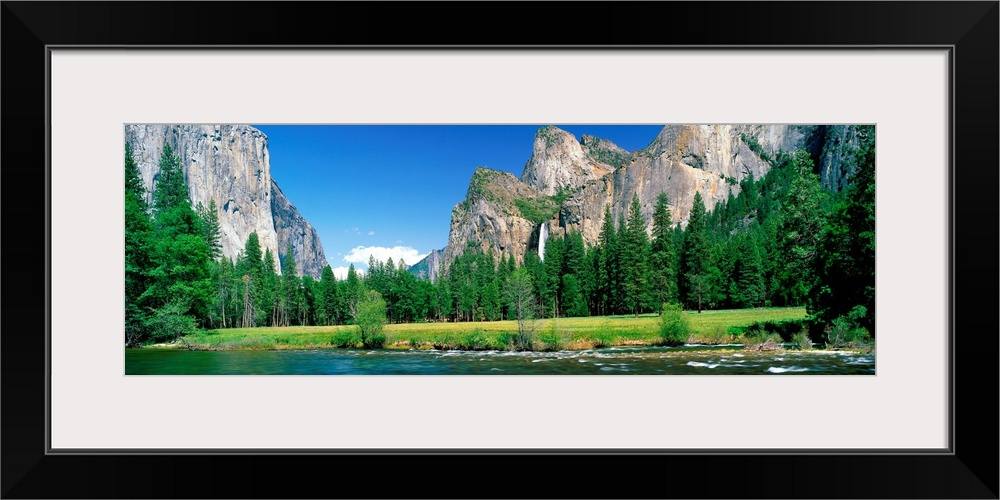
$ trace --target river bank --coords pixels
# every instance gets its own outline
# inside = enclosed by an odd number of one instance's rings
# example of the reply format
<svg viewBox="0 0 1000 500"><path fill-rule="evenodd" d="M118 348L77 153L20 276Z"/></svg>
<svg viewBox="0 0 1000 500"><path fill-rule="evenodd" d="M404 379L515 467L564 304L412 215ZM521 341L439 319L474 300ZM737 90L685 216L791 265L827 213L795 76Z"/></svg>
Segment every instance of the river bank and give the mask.
<svg viewBox="0 0 1000 500"><path fill-rule="evenodd" d="M637 347L662 345L658 316L649 314L638 316L616 316L544 319L531 323L531 351L585 350L609 347ZM144 348L224 351L229 350L281 350L347 348L361 347L357 327L350 325L311 326L236 328L199 331L185 336L170 344L155 344ZM491 322L454 322L391 324L384 328L385 341L383 348L393 350L467 350L472 351L495 350L512 350L512 341L518 331L517 321L495 321ZM745 327L755 322L799 320L807 316L804 308L768 308L718 311L684 312L693 332L687 342L694 344L716 345L734 342L733 328Z"/></svg>

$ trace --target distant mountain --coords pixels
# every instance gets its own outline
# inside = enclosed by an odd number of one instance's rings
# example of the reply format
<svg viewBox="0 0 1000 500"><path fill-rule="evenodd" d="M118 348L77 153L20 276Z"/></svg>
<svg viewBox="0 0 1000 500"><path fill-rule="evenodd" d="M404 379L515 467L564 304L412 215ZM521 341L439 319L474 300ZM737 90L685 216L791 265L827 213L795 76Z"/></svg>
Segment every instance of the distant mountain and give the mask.
<svg viewBox="0 0 1000 500"><path fill-rule="evenodd" d="M433 282L436 278L440 271L444 248L441 251L433 250L423 259L417 263L408 267L408 271L420 278L426 278Z"/></svg>

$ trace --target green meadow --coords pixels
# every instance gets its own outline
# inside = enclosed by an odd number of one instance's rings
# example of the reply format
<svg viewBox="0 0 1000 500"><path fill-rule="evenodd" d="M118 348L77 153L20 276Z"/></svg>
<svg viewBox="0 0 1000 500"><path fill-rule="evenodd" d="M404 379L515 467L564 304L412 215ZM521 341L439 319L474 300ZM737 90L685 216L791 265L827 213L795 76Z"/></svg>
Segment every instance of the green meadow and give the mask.
<svg viewBox="0 0 1000 500"><path fill-rule="evenodd" d="M601 347L657 345L661 342L659 316L652 314L635 316L630 315L571 318L541 319L533 322L532 350L577 350ZM241 328L206 330L184 336L175 346L198 350L267 350L360 347L360 336L357 327L352 325ZM385 349L461 349L466 350L507 349L518 330L517 321L441 322L390 324L385 326ZM690 343L718 344L734 340L731 328L767 321L776 322L805 319L806 309L800 307L702 311L687 311L683 313L691 327Z"/></svg>

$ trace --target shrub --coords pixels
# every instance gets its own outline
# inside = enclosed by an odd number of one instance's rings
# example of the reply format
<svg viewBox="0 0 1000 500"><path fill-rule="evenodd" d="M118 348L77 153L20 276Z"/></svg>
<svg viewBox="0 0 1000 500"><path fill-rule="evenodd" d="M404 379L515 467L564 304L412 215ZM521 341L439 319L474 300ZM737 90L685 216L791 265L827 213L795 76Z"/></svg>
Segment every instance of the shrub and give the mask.
<svg viewBox="0 0 1000 500"><path fill-rule="evenodd" d="M348 330L337 332L330 340L330 344L336 347L343 348L355 347L358 341L358 340L352 331Z"/></svg>
<svg viewBox="0 0 1000 500"><path fill-rule="evenodd" d="M804 330L792 336L792 342L801 350L808 350L812 348L812 343L807 332Z"/></svg>
<svg viewBox="0 0 1000 500"><path fill-rule="evenodd" d="M874 343L868 330L858 325L849 319L844 317L839 317L833 320L832 324L827 331L827 348L842 348L866 350L866 351L874 349Z"/></svg>
<svg viewBox="0 0 1000 500"><path fill-rule="evenodd" d="M731 341L731 336L728 332L727 328L720 325L713 328L709 331L698 336L698 342L709 345L718 345L727 343Z"/></svg>
<svg viewBox="0 0 1000 500"><path fill-rule="evenodd" d="M744 350L763 351L770 351L783 350L782 339L777 333L770 333L763 331L756 331L758 332L744 334L741 340L744 346Z"/></svg>
<svg viewBox="0 0 1000 500"><path fill-rule="evenodd" d="M675 303L664 304L660 317L660 331L663 344L669 346L676 346L683 345L689 337L691 329L688 321L683 315L682 305Z"/></svg>
<svg viewBox="0 0 1000 500"><path fill-rule="evenodd" d="M367 349L382 348L387 340L382 331L387 321L386 314L387 309L386 304L380 293L374 290L368 290L357 303L355 307L355 317L362 344Z"/></svg>
<svg viewBox="0 0 1000 500"><path fill-rule="evenodd" d="M527 332L524 334L519 334L516 338L514 344L517 350L525 351L529 351L533 350L535 345L534 334Z"/></svg>
<svg viewBox="0 0 1000 500"><path fill-rule="evenodd" d="M481 330L477 328L472 332L466 335L459 347L464 350L484 350L489 348L488 340Z"/></svg>
<svg viewBox="0 0 1000 500"><path fill-rule="evenodd" d="M146 326L149 336L149 340L153 342L172 341L181 336L192 333L196 330L196 324L194 318L185 314L187 308L183 305L178 303L171 303L156 310L146 321Z"/></svg>
<svg viewBox="0 0 1000 500"><path fill-rule="evenodd" d="M559 207L550 198L528 198L526 199L515 199L514 202L522 218L540 224L552 219L558 212Z"/></svg>
<svg viewBox="0 0 1000 500"><path fill-rule="evenodd" d="M365 349L379 349L383 348L387 341L386 335L382 333L374 333L376 334L371 334L362 340L362 344Z"/></svg>
<svg viewBox="0 0 1000 500"><path fill-rule="evenodd" d="M809 326L806 320L786 320L780 321L768 320L755 322L743 327L729 327L728 332L733 336L756 336L765 333L772 333L776 334L781 338L781 342L787 342L792 341L793 337L798 333Z"/></svg>
<svg viewBox="0 0 1000 500"><path fill-rule="evenodd" d="M854 307L847 315L835 318L825 330L827 348L845 348L865 350L869 351L874 349L874 342L868 330L861 325L867 314L867 309L860 305Z"/></svg>
<svg viewBox="0 0 1000 500"><path fill-rule="evenodd" d="M545 351L557 351L562 349L563 343L560 334L557 332L547 332L540 335L540 339L545 346Z"/></svg>
<svg viewBox="0 0 1000 500"><path fill-rule="evenodd" d="M517 334L506 333L508 332L503 332L496 336L492 347L497 350L514 350L514 341Z"/></svg>
<svg viewBox="0 0 1000 500"><path fill-rule="evenodd" d="M550 322L550 327L547 332L540 334L539 339L544 345L544 351L556 351L561 350L564 346L563 336L558 324L558 320L554 319Z"/></svg>

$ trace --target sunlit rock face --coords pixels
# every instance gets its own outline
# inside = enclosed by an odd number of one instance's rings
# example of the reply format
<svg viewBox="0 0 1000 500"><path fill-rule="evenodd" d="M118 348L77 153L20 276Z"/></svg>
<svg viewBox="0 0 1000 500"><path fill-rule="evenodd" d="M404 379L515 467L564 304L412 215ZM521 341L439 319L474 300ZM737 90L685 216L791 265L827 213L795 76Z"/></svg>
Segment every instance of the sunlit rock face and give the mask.
<svg viewBox="0 0 1000 500"><path fill-rule="evenodd" d="M540 209L555 212L556 205L539 190L523 182L510 173L482 168L477 168L473 176L465 200L453 207L449 238L442 260L442 269L446 270L455 257L462 254L470 242L493 255L496 261L505 256L512 256L521 265L533 239L537 239L537 233L540 222L528 219L530 215L522 212L524 207L538 205Z"/></svg>
<svg viewBox="0 0 1000 500"><path fill-rule="evenodd" d="M572 134L552 126L540 127L534 138L531 157L525 166L520 180L507 173L479 169L473 177L465 200L453 209L448 246L441 263L443 269L472 242L497 258L510 254L521 264L526 252L538 250L540 227L544 221L549 237L561 237L569 231L580 231L587 246L596 244L607 205L615 222L626 213L634 195L638 195L648 232L652 230L652 215L658 195L666 192L674 222L686 227L696 191L700 192L708 211L740 190L739 182L750 176L760 180L770 169L779 151L805 150L818 160L816 169L824 185L831 190L843 189L853 171L853 152L858 143L857 126L791 125L666 125L645 149L629 152L605 139L585 135L578 141ZM524 205L555 209L523 213Z"/></svg>
<svg viewBox="0 0 1000 500"><path fill-rule="evenodd" d="M125 140L131 143L147 193L147 200L151 202L164 145L169 142L182 163L193 207L200 203L207 207L215 199L221 228L222 253L226 257L234 260L244 246L249 233L256 231L262 248L270 249L279 263L291 243L298 273L318 278L323 267L327 265L320 240L315 230L298 212L271 177L267 137L261 131L246 125L126 125Z"/></svg>

